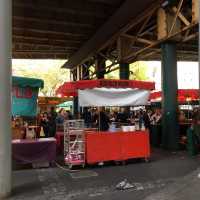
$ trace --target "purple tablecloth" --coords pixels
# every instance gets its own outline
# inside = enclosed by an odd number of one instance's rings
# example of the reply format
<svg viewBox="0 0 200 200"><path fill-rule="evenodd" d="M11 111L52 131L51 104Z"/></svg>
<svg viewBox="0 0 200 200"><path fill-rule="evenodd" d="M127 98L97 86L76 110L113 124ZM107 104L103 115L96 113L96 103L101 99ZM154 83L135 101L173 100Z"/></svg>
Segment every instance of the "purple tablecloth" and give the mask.
<svg viewBox="0 0 200 200"><path fill-rule="evenodd" d="M56 140L53 138L41 138L43 139L27 140L13 140L12 143L12 156L15 161L22 164L34 163L43 162L53 162L56 158Z"/></svg>

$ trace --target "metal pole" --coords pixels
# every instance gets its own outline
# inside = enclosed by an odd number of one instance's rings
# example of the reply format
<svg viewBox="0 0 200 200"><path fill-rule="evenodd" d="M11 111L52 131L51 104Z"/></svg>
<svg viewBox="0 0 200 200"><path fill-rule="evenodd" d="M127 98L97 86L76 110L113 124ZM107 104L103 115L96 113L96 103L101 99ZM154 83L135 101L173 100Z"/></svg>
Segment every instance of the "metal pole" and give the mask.
<svg viewBox="0 0 200 200"><path fill-rule="evenodd" d="M163 90L162 99L162 108L163 112L162 119L162 143L163 147L168 149L171 150L177 150L178 148L179 135L178 128L178 123L177 108L178 110L177 93L178 86L177 79L177 65L176 48L176 44L168 42L169 43L166 43L162 44L162 92Z"/></svg>
<svg viewBox="0 0 200 200"><path fill-rule="evenodd" d="M1 105L0 114L0 199L6 197L10 194L11 190L11 41L12 43L11 36L12 32L11 31L11 14L12 16L11 7L11 0L1 0L0 3L0 107Z"/></svg>
<svg viewBox="0 0 200 200"><path fill-rule="evenodd" d="M129 63L120 63L120 70L119 71L120 75L119 73L120 79L130 80L129 79L130 70L129 67Z"/></svg>

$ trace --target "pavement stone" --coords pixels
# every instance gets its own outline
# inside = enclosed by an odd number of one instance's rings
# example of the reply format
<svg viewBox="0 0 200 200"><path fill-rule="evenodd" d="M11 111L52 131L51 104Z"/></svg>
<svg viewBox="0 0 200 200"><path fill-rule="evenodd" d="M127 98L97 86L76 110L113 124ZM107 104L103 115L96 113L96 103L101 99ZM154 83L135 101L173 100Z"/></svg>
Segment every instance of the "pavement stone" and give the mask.
<svg viewBox="0 0 200 200"><path fill-rule="evenodd" d="M57 167L53 168L41 169L15 170L13 172L13 195L10 200L88 200L92 199L117 200L125 199L138 200L164 200L168 199L173 200L187 200L191 200L196 200L198 196L197 193L200 180L197 176L199 172L198 168L200 165L200 158L199 156L191 158L184 152L173 153L159 150L154 150L152 158L152 162L148 163L133 161L124 166L106 165L102 167L94 166L90 166L83 170L75 172L69 172L69 170L64 170ZM125 178L136 187L123 191L116 190L115 186ZM79 173L78 176L82 174L97 174L97 176L88 176L81 178L72 178L71 173ZM196 193L192 195L195 198L190 198L190 193ZM188 192L184 196L182 191L183 191ZM192 183L193 187L189 187Z"/></svg>

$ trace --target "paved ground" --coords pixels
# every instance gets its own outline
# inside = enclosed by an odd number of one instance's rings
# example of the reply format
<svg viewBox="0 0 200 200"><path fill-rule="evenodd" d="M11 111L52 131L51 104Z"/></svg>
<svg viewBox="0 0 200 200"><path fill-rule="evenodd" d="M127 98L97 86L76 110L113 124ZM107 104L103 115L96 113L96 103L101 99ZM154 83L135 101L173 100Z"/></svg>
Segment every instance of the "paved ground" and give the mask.
<svg viewBox="0 0 200 200"><path fill-rule="evenodd" d="M59 200L88 200L92 199L99 200L123 200L145 200L180 200L193 200L200 199L200 194L198 194L200 179L196 177L200 170L197 169L200 165L200 158L199 156L191 158L184 152L172 153L158 150L154 150L151 163L147 163L135 161L131 162L124 166L118 166L110 164L102 167L92 166L80 171L69 172L69 171L58 167L45 169L39 169L15 170L13 173L13 195L10 200ZM134 188L122 191L116 190L115 186L124 179L127 179L130 183L134 185Z"/></svg>

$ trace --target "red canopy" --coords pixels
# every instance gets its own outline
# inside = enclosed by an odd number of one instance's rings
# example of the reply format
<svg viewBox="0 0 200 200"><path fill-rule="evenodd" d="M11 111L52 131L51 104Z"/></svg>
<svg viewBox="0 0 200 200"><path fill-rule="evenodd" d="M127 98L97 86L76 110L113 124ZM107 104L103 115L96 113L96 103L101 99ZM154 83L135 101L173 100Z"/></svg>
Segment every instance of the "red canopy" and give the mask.
<svg viewBox="0 0 200 200"><path fill-rule="evenodd" d="M153 82L140 81L132 80L117 80L103 79L99 79L97 80L84 80L73 82L66 82L57 89L56 93L57 95L66 96L77 96L77 90L80 89L85 89L100 88L104 87L105 88L135 88L149 90L154 90L155 88L155 83Z"/></svg>
<svg viewBox="0 0 200 200"><path fill-rule="evenodd" d="M77 96L77 92L75 82L65 82L63 85L59 86L59 87L56 91L56 95L60 95L61 97L70 96Z"/></svg>
<svg viewBox="0 0 200 200"><path fill-rule="evenodd" d="M180 102L184 102L193 100L197 100L200 99L200 93L198 89L179 89L178 92L178 101ZM162 96L162 92L160 91L156 92L152 92L150 96L150 101L154 101L158 100L161 101Z"/></svg>

